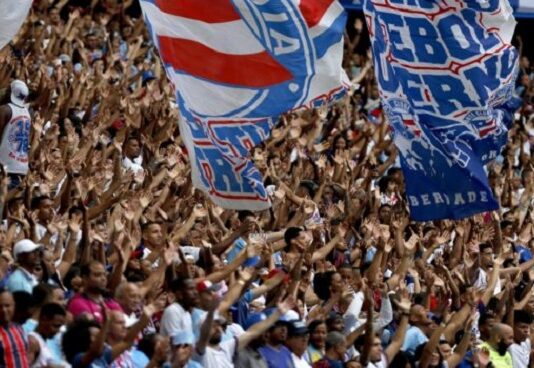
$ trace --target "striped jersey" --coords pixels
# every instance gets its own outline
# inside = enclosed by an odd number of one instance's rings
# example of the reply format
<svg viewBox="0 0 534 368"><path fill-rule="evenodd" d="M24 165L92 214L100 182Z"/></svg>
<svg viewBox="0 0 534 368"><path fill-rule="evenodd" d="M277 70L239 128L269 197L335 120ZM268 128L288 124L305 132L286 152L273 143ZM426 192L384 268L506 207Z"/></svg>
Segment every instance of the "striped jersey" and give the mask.
<svg viewBox="0 0 534 368"><path fill-rule="evenodd" d="M29 368L28 357L28 341L27 336L20 325L10 323L8 326L0 326L0 367L12 368Z"/></svg>

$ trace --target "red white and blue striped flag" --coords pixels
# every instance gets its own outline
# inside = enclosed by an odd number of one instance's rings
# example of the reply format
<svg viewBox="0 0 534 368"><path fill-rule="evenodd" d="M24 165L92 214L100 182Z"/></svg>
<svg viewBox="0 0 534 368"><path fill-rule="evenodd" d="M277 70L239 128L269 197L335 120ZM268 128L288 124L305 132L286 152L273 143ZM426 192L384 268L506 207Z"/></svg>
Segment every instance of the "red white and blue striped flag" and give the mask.
<svg viewBox="0 0 534 368"><path fill-rule="evenodd" d="M318 106L343 94L347 79L342 69L343 37L346 16L338 0L140 0L147 26L159 51L168 76L176 88L177 100L182 116L180 123L181 133L190 155L194 185L207 193L216 204L229 209L263 210L271 205L260 174L249 158L250 149L267 139L276 119L285 112L302 107Z"/></svg>

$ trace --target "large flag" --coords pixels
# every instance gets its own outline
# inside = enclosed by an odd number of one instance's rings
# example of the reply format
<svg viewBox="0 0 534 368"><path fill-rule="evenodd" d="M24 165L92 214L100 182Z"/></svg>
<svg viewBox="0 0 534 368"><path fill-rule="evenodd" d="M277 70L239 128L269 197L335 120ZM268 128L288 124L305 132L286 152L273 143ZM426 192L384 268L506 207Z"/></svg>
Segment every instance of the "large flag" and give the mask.
<svg viewBox="0 0 534 368"><path fill-rule="evenodd" d="M510 45L515 23L508 0L365 0L364 8L372 43L376 75L379 84L384 110L394 131L394 141L400 152L412 218L419 221L449 218L458 219L499 208L489 185L484 165L496 158L507 139L507 124L511 123L511 104L518 67L516 50Z"/></svg>
<svg viewBox="0 0 534 368"><path fill-rule="evenodd" d="M341 67L343 51L343 35L346 19L343 7L335 0L140 0L147 26L158 48L169 78L176 88L177 102L181 112L180 130L191 161L193 182L196 187L206 192L216 204L229 209L263 210L271 205L260 174L249 158L249 149L267 139L276 120L283 113L300 107L318 105L334 98L344 92L345 75Z"/></svg>
<svg viewBox="0 0 534 368"><path fill-rule="evenodd" d="M510 4L514 11L514 15L519 18L534 18L534 0L510 0ZM364 0L341 0L341 4L348 10L362 10ZM399 3L398 1L396 2L392 1L392 3Z"/></svg>
<svg viewBox="0 0 534 368"><path fill-rule="evenodd" d="M534 1L530 0L510 0L510 3L518 15L521 15L527 17L534 17Z"/></svg>
<svg viewBox="0 0 534 368"><path fill-rule="evenodd" d="M27 16L34 0L0 0L0 49L1 49L12 40L19 30Z"/></svg>

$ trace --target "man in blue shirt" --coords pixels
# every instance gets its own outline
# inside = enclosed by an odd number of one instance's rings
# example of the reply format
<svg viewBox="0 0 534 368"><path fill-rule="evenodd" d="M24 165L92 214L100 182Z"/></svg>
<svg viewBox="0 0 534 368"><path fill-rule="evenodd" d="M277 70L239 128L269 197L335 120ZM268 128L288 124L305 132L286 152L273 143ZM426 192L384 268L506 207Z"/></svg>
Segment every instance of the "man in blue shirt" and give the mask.
<svg viewBox="0 0 534 368"><path fill-rule="evenodd" d="M291 353L284 345L287 339L289 323L281 320L279 320L269 329L266 335L266 345L260 348L259 351L267 363L269 368L293 368L293 363Z"/></svg>
<svg viewBox="0 0 534 368"><path fill-rule="evenodd" d="M411 356L415 353L416 348L420 345L427 342L428 340L427 334L432 332L432 327L434 323L428 316L426 308L421 305L413 305L410 311L410 325L407 331L401 350Z"/></svg>
<svg viewBox="0 0 534 368"><path fill-rule="evenodd" d="M40 264L41 257L40 252L41 246L28 239L23 239L16 243L13 248L13 253L15 260L19 266L9 277L6 284L7 288L10 292L23 291L31 294L34 287L39 283L33 273L35 266Z"/></svg>

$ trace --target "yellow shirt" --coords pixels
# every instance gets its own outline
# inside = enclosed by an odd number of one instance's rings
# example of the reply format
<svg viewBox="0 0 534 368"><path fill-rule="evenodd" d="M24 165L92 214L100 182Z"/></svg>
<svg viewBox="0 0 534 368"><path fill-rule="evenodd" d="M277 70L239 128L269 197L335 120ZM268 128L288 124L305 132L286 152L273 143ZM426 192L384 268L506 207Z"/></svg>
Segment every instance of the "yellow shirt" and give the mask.
<svg viewBox="0 0 534 368"><path fill-rule="evenodd" d="M511 354L507 351L505 355L501 355L494 349L488 344L484 342L480 346L481 349L486 348L490 353L490 360L493 364L495 368L513 368Z"/></svg>

